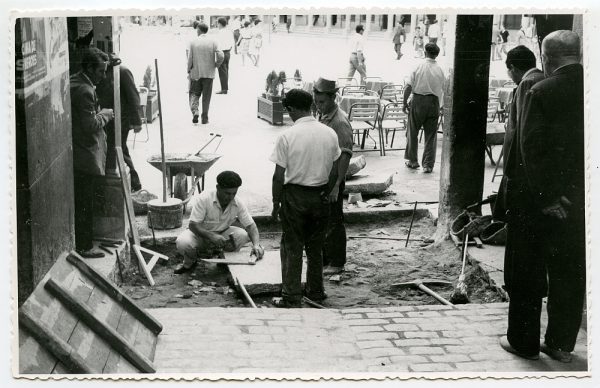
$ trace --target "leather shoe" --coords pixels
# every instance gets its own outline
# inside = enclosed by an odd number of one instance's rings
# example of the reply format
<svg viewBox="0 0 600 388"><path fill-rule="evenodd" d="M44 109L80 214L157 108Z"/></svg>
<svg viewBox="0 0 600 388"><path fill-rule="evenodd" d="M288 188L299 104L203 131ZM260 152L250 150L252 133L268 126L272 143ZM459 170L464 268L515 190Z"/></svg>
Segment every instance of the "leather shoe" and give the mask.
<svg viewBox="0 0 600 388"><path fill-rule="evenodd" d="M432 170L434 170L430 167L424 167L423 172L426 173L432 173Z"/></svg>
<svg viewBox="0 0 600 388"><path fill-rule="evenodd" d="M217 92L215 93L217 94L227 94L227 90L222 90Z"/></svg>
<svg viewBox="0 0 600 388"><path fill-rule="evenodd" d="M563 363L570 363L572 360L572 354L569 352L551 348L544 343L540 345L540 351L544 353L553 359Z"/></svg>
<svg viewBox="0 0 600 388"><path fill-rule="evenodd" d="M195 268L197 266L197 262L194 262L189 268L186 267L182 264L181 264L175 268L174 273L175 274L182 274L188 272L192 272Z"/></svg>
<svg viewBox="0 0 600 388"><path fill-rule="evenodd" d="M530 355L525 354L513 348L509 342L507 338L507 336L504 336L500 337L499 342L500 346L506 351L513 354L526 359L531 360L536 360L540 359L538 354Z"/></svg>
<svg viewBox="0 0 600 388"><path fill-rule="evenodd" d="M281 308L301 308L302 306L301 302L292 302L286 299L282 298L273 298L272 300L272 304L274 307Z"/></svg>
<svg viewBox="0 0 600 388"><path fill-rule="evenodd" d="M201 123L203 124L207 124L209 122L208 118L202 118Z"/></svg>
<svg viewBox="0 0 600 388"><path fill-rule="evenodd" d="M198 124L198 117L200 116L196 115L193 115L193 118L192 123L196 124L197 122Z"/></svg>

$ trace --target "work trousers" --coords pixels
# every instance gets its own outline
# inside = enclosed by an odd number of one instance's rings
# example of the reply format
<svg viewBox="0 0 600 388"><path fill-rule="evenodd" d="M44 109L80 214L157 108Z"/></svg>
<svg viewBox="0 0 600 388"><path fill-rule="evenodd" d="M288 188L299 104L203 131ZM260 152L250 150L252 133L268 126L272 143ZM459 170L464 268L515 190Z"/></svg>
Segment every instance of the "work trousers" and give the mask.
<svg viewBox="0 0 600 388"><path fill-rule="evenodd" d="M74 203L75 211L74 216L75 226L75 243L77 251L85 251L93 248L93 218L94 200L98 176L89 174L74 170Z"/></svg>
<svg viewBox="0 0 600 388"><path fill-rule="evenodd" d="M429 43L432 43L437 45L438 38L436 37L429 37Z"/></svg>
<svg viewBox="0 0 600 388"><path fill-rule="evenodd" d="M357 70L360 75L360 81L361 85L365 85L365 78L367 77L366 70L366 66L364 62L364 56L362 57L363 61L362 64L359 64L358 57L357 53L351 53L349 61L349 66L348 77L353 78Z"/></svg>
<svg viewBox="0 0 600 388"><path fill-rule="evenodd" d="M240 35L240 31L239 29L235 29L233 32L234 38L234 46L233 44L234 49L234 53L237 54L238 54L238 48L237 43Z"/></svg>
<svg viewBox="0 0 600 388"><path fill-rule="evenodd" d="M213 78L201 78L197 80L193 80L191 85L192 93L195 98L195 104L191 104L191 110L194 115L199 115L199 102L200 96L202 99L202 112L201 117L207 120L209 110L210 102L212 94Z"/></svg>
<svg viewBox="0 0 600 388"><path fill-rule="evenodd" d="M223 50L224 55L224 59L221 65L219 66L218 71L221 88L222 91L228 91L228 79L229 71L230 51L232 50Z"/></svg>
<svg viewBox="0 0 600 388"><path fill-rule="evenodd" d="M198 236L188 229L187 229L178 236L176 242L177 252L183 256L184 260L183 264L185 268L190 268L197 259L199 253L208 253L208 251L215 248L210 242ZM237 251L248 242L250 241L248 233L242 228L232 226L218 234L220 234L229 240L229 234L233 235L234 246L232 246L228 243L225 244L224 249L226 251Z"/></svg>
<svg viewBox="0 0 600 388"><path fill-rule="evenodd" d="M344 267L346 260L346 248L347 244L346 235L346 231L344 223L343 206L343 192L345 188L345 183L341 183L337 201L329 205L330 211L326 231L326 236L323 249L323 265L328 265L336 267Z"/></svg>
<svg viewBox="0 0 600 388"><path fill-rule="evenodd" d="M402 45L401 43L398 43L394 44L394 49L397 55L397 59L400 59L402 55L401 50Z"/></svg>
<svg viewBox="0 0 600 388"><path fill-rule="evenodd" d="M548 324L545 335L545 343L551 348L569 352L573 351L581 322L585 295L586 276L585 269L585 238L583 217L578 221L558 221L542 215L535 218L509 215L507 230L507 243L505 253L505 278L506 288L510 298L507 337L512 347L526 355L533 355L539 353L540 343L540 320L542 305L542 298L547 295Z"/></svg>
<svg viewBox="0 0 600 388"><path fill-rule="evenodd" d="M419 130L423 127L425 140L422 158L422 166L433 168L435 163L436 156L437 136L437 128L440 109L438 97L434 95L421 95L413 93L408 117L407 146L405 150L404 158L413 163L418 163L418 154Z"/></svg>
<svg viewBox="0 0 600 388"><path fill-rule="evenodd" d="M127 145L127 141L130 130L130 124L127 120L121 122L121 146L125 163L129 168L131 180L131 191L137 191L141 189L141 184L139 176L134 165ZM107 134L107 149L106 170L113 170L117 168L117 158L114 139L114 121L110 121L105 127Z"/></svg>
<svg viewBox="0 0 600 388"><path fill-rule="evenodd" d="M288 184L283 187L281 202L280 215L283 234L281 239L280 250L282 278L282 298L292 303L299 303L302 299L301 277L302 271L302 258L303 248L306 252L307 260L306 282L305 293L310 299L321 300L324 296L323 273L323 258L322 254L329 211L329 205L326 200L327 187L310 187Z"/></svg>

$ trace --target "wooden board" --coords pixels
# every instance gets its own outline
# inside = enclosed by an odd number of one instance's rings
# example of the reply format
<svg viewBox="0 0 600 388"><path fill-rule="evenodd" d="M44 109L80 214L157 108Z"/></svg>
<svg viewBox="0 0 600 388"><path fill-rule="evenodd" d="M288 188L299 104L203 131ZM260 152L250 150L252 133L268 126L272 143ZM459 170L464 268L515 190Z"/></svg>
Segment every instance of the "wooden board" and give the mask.
<svg viewBox="0 0 600 388"><path fill-rule="evenodd" d="M257 261L255 265L227 265L233 279L238 279L243 284L250 295L269 294L277 294L281 292L281 285L282 281L281 272L281 262L279 249L278 250L266 251L262 260ZM226 253L227 259L240 259L249 257L250 247L245 247L236 253ZM303 285L306 281L306 262L303 262L301 281Z"/></svg>

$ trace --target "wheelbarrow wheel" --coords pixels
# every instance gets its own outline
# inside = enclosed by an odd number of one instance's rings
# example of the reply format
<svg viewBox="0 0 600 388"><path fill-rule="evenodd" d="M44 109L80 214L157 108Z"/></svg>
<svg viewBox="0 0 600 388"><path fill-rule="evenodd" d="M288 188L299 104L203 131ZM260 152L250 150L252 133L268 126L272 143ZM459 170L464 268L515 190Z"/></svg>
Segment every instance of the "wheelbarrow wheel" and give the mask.
<svg viewBox="0 0 600 388"><path fill-rule="evenodd" d="M186 199L188 191L188 182L186 174L182 172L176 174L174 179L173 196L183 201Z"/></svg>

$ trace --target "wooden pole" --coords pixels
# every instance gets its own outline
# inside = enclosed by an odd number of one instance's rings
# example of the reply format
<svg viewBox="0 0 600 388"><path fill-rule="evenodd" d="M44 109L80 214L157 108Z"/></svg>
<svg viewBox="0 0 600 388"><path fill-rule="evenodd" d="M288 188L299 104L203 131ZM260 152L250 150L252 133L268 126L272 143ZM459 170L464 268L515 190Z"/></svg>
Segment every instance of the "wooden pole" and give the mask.
<svg viewBox="0 0 600 388"><path fill-rule="evenodd" d="M159 114L160 131L161 151L162 165L163 199L163 203L167 203L167 198L166 177L167 175L166 170L166 166L164 146L163 124L163 120L162 118L163 114L161 102L161 98L159 76L158 65L158 61L155 57L155 69L157 85L157 91Z"/></svg>

